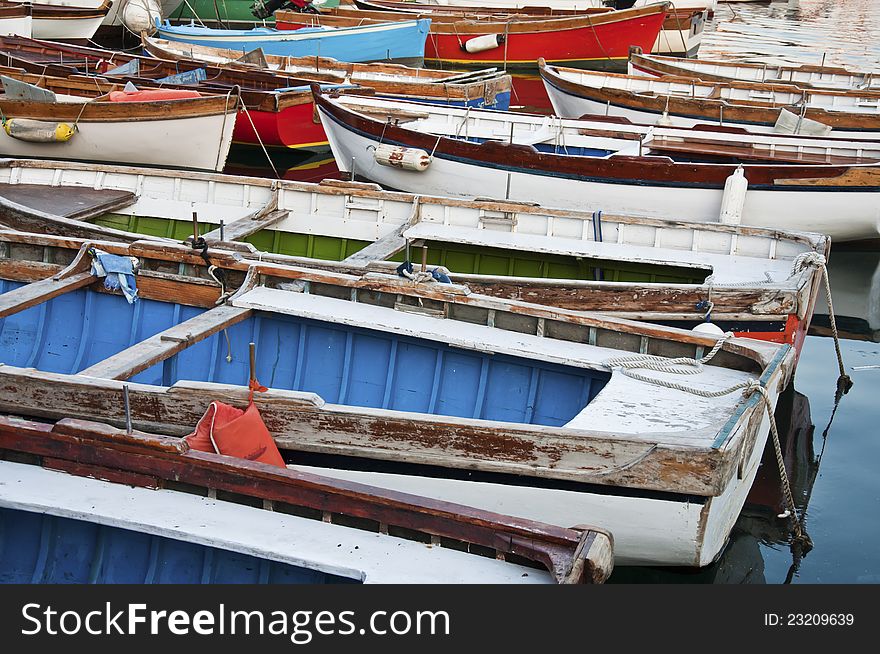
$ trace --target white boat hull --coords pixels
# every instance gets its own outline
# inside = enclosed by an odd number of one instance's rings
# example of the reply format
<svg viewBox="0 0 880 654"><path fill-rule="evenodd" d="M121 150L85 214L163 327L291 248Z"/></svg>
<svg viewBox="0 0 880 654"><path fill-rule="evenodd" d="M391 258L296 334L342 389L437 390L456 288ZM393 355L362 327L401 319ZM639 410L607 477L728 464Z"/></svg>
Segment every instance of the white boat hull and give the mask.
<svg viewBox="0 0 880 654"><path fill-rule="evenodd" d="M31 16L21 16L23 17L4 18L0 19L0 35L5 36L19 36L28 38L32 38L32 29L33 21Z"/></svg>
<svg viewBox="0 0 880 654"><path fill-rule="evenodd" d="M32 35L34 39L57 40L90 39L95 35L102 22L104 17L99 16L92 18L75 18L71 19L51 18L34 18L32 25Z"/></svg>
<svg viewBox="0 0 880 654"><path fill-rule="evenodd" d="M610 531L614 538L615 566L639 565L701 567L711 564L721 553L753 483L759 466L769 428L768 418L764 415L756 445L751 454L742 479L733 478L722 494L703 503L615 494L611 487L608 493L585 492L451 479L421 477L397 474L292 466L296 469L425 496L567 527L585 524L597 525Z"/></svg>
<svg viewBox="0 0 880 654"><path fill-rule="evenodd" d="M625 117L634 123L645 124L657 124L662 114L599 102L567 93L550 84L545 79L544 85L555 114L559 116L576 118L587 114ZM822 136L823 139L870 140L880 140L880 131L842 131L833 129L830 133ZM667 116L669 125L680 127L692 127L696 125L703 125L719 121L711 121L704 118L692 118L671 114ZM750 132L774 134L772 126L738 123L723 118L724 124L736 125L741 124L747 127Z"/></svg>
<svg viewBox="0 0 880 654"><path fill-rule="evenodd" d="M719 223L723 189L622 184L540 175L523 170L510 171L436 157L424 173L402 170L377 163L372 155L377 142L343 128L321 111L321 118L338 166L343 172L350 173L353 161L356 174L391 188L422 194L471 197L487 197L537 203L543 206L713 223ZM805 191L749 190L746 194L742 223L746 225L831 234L833 240L855 240L878 237L880 233L880 196L875 192L847 192L843 203L840 193L829 191Z"/></svg>
<svg viewBox="0 0 880 654"><path fill-rule="evenodd" d="M146 121L80 123L74 136L68 142L54 143L33 143L13 138L0 129L0 155L16 157L81 160L95 162L185 168L220 172L223 168L231 145L236 115L234 111L228 114Z"/></svg>

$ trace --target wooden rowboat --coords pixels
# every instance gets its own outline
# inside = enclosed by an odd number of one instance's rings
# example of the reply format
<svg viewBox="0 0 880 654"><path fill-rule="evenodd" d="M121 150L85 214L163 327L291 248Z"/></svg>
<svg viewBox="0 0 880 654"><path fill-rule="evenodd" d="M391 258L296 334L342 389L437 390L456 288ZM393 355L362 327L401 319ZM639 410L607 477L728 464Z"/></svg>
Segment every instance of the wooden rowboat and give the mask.
<svg viewBox="0 0 880 654"><path fill-rule="evenodd" d="M225 95L201 96L194 92L186 98L156 100L139 94L128 94L118 91L90 98L44 91L46 98L30 99L0 95L0 110L5 128L0 132L0 154L6 156L63 159L148 165L220 171L223 167L231 145L239 99L238 94L230 90Z"/></svg>
<svg viewBox="0 0 880 654"><path fill-rule="evenodd" d="M431 21L418 19L333 29L313 28L293 32L264 28L255 28L251 30L225 30L194 26L172 26L167 23L157 25L157 36L163 39L211 47L240 50L242 54L258 48L269 54L283 56L322 56L344 61L359 62L382 61L420 67L424 61L425 41Z"/></svg>
<svg viewBox="0 0 880 654"><path fill-rule="evenodd" d="M833 66L803 64L796 66L772 65L718 60L692 59L646 54L634 49L630 54L629 73L634 75L695 77L704 81L735 81L776 84L792 84L804 88L859 90L880 90L880 78L872 72L861 72Z"/></svg>
<svg viewBox="0 0 880 654"><path fill-rule="evenodd" d="M360 9L373 11L428 12L439 14L454 12L465 14L470 18L477 14L514 15L517 19L582 16L589 15L594 16L611 11L612 7L597 2L594 6L566 7L564 3L544 0L544 6L532 6L528 3L509 3L510 6L500 6L493 2L482 2L438 4L429 2L420 3L355 0L354 5ZM697 54L702 38L703 30L708 17L708 10L701 6L687 7L676 1L668 10L662 26L650 52L693 57ZM638 8L657 3L640 2L631 8ZM350 8L341 5L335 12L342 13Z"/></svg>
<svg viewBox="0 0 880 654"><path fill-rule="evenodd" d="M489 512L212 453L193 451L179 438L121 430L100 423L63 419L53 425L0 415L0 523L6 536L0 546L0 580L20 583L602 583L612 569L611 535L594 528L564 529Z"/></svg>
<svg viewBox="0 0 880 654"><path fill-rule="evenodd" d="M826 233L838 241L876 238L878 234L876 207L880 184L880 165L851 159L842 165L797 162L798 156L783 155L774 162L773 143L785 150L795 142L782 135L764 143L769 158L759 162L731 147L730 137L751 144L747 134L720 136L719 130L693 130L690 136L669 134L656 155L650 152L652 138L625 138L611 124L515 113L463 110L362 97L331 97L316 89L317 106L340 170L356 174L390 188L435 195L478 196L539 203L545 206L706 222L721 222L724 188L731 175L742 175L737 217L723 219L741 224ZM392 148L422 163L418 171L381 163L374 150L383 144L380 154ZM859 154L860 142L852 142L850 154ZM834 152L833 142L822 147L827 156ZM846 192L846 203L840 202L841 192Z"/></svg>
<svg viewBox="0 0 880 654"><path fill-rule="evenodd" d="M706 566L721 550L754 478L768 433L769 415L794 359L792 347L734 338L723 343L705 335L471 294L455 284L425 284L383 275L360 277L248 260L228 251L142 242L124 245L9 232L1 235L0 274L7 292L1 295L0 408L15 415L96 420L123 425L122 385L129 383L132 428L169 435L189 433L211 399L239 405L248 397L248 343L256 343L254 371L271 390L254 397L266 425L295 469L493 510L507 505L517 517L570 526L589 519L613 532L617 563ZM121 296L92 288L90 248L139 258L138 300L132 307ZM687 375L621 369L620 355L701 358L714 352L710 362ZM223 287L213 280L223 270Z"/></svg>
<svg viewBox="0 0 880 654"><path fill-rule="evenodd" d="M452 279L477 293L570 309L594 311L691 329L709 319L722 331L802 347L821 280L820 269L806 267L794 273L795 259L828 254L829 239L813 234L788 234L773 230L548 209L528 204L483 200L477 202L386 192L362 183L283 184L211 174L189 179L185 188L174 184L174 172L29 161L7 161L0 164L0 224L30 232L128 242L148 238L182 241L192 236L191 211L204 218L199 230L208 242L263 261L322 268L362 277L376 272L392 273L405 258L447 268ZM193 206L192 197L206 198Z"/></svg>
<svg viewBox="0 0 880 654"><path fill-rule="evenodd" d="M0 1L0 35L7 34L11 34L30 37L32 33L32 5L13 2L4 2Z"/></svg>
<svg viewBox="0 0 880 654"><path fill-rule="evenodd" d="M808 125L816 133L847 139L880 139L880 94L877 90L803 89L787 84L766 84L750 82L705 82L694 78L672 77L656 78L585 71L542 64L540 73L555 111L569 117L593 114L625 117L635 122L692 126L706 121L731 125L740 125L757 132L790 131L780 118L787 112L796 129L801 130Z"/></svg>
<svg viewBox="0 0 880 654"><path fill-rule="evenodd" d="M92 38L109 12L113 4L112 0L105 0L96 7L88 7L35 3L32 7L32 33L20 36L32 36L36 38L59 40L86 40Z"/></svg>
<svg viewBox="0 0 880 654"><path fill-rule="evenodd" d="M374 63L367 64L342 62L330 58L298 57L280 57L258 53L251 61L243 60L241 51L179 43L142 35L142 44L145 51L158 59L191 65L195 63L250 72L258 70L267 71L279 76L288 75L307 80L325 83L354 84L373 89L377 95L428 101L435 103L505 110L510 106L511 77L496 69L490 68L465 73L454 71L407 67L396 64Z"/></svg>
<svg viewBox="0 0 880 654"><path fill-rule="evenodd" d="M0 36L0 62L31 71L30 77L13 70L4 70L2 74L70 94L92 96L114 90L116 84L132 82L139 88L197 89L205 94L224 95L232 88L239 86L242 103L233 135L234 142L252 145L306 149L326 148L327 141L320 123L316 118L309 84L316 81L347 86L351 83L342 75L307 72L298 78L284 73L209 66L197 61L173 61L127 55L99 49ZM509 76L491 73L484 79L455 80L452 74L439 72L435 82L420 81L412 69L391 65L390 76L381 71L374 75L372 89L382 96L403 97L418 101L436 101L505 109L509 101L511 80Z"/></svg>
<svg viewBox="0 0 880 654"><path fill-rule="evenodd" d="M336 8L317 14L282 11L275 12L276 24L279 30L300 30L307 27L320 26L345 29L358 25L378 25L385 21L405 22L416 17L430 19L430 30L425 47L426 64L447 66L495 66L533 70L538 57L572 66L586 66L621 70L630 45L637 44L649 51L657 38L670 3L659 3L644 8L564 17L539 17L523 18L510 14L433 12L415 13Z"/></svg>

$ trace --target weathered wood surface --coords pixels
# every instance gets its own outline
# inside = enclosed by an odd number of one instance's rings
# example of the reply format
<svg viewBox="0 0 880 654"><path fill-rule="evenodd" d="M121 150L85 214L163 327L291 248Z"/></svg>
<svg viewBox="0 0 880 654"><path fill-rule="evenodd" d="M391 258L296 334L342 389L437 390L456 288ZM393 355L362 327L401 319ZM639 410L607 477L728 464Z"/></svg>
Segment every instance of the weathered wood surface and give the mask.
<svg viewBox="0 0 880 654"><path fill-rule="evenodd" d="M38 234L51 233L68 237L106 240L111 239L123 242L133 242L139 240L168 240L163 238L137 234L104 226L92 225L80 219L67 217L44 211L38 208L18 203L0 193L0 222L8 227L25 231L30 231ZM45 187L44 192L50 193L49 187Z"/></svg>
<svg viewBox="0 0 880 654"><path fill-rule="evenodd" d="M722 450L707 447L705 438L690 440L683 434L678 445L662 445L617 434L541 426L511 425L498 426L478 420L324 404L315 394L273 390L253 397L266 425L282 449L331 454L596 484L709 496L720 493L738 465L736 443ZM89 377L54 374L5 366L0 368L0 411L51 419L76 418L124 425L122 382ZM180 382L169 388L129 383L132 423L137 430L183 435L190 433L210 402L216 400L242 407L247 406L248 389L198 382Z"/></svg>
<svg viewBox="0 0 880 654"><path fill-rule="evenodd" d="M414 284L397 276L377 275L354 276L322 270L264 263L246 259L234 252L211 250L211 262L227 270L247 272L252 268L258 274L275 281L298 280L381 293L391 293L447 303L451 306L464 305L487 311L503 312L551 321L585 326L616 333L636 334L661 341L681 343L710 349L716 339L692 331L641 323L603 315L539 305L513 300L504 300L462 291L460 286L439 284ZM197 306L213 306L219 296L219 286L201 279L188 284L185 277L167 275L148 278L142 270L138 283L142 294L150 292L150 296ZM96 243L102 250L154 260L204 267L204 260L192 248L177 244L142 241L128 246L110 242ZM726 344L716 360L727 365L732 365L728 353L750 360L762 368L767 365L777 350L777 346L754 341L737 340ZM81 240L29 234L20 234L0 231L0 241L50 245L77 249L82 244ZM39 268L30 262L22 269L17 263L0 260L0 271L6 266L15 267L20 275Z"/></svg>
<svg viewBox="0 0 880 654"><path fill-rule="evenodd" d="M152 479L185 483L320 511L324 515L335 513L370 520L386 526L390 525L493 548L502 554L516 554L545 565L560 583L601 583L610 573L612 565L612 536L601 529L585 526L568 529L480 510L456 504L301 472L208 453L168 448L169 438L137 433L127 435L107 425L73 420L62 420L53 427L0 417L0 448L44 457L50 467L65 469L74 474L111 473L117 483L148 483Z"/></svg>
<svg viewBox="0 0 880 654"><path fill-rule="evenodd" d="M36 209L40 211L78 220L89 220L132 204L136 201L137 197L134 193L109 189L95 189L79 186L50 186L31 184L14 184L0 183L0 195L18 204Z"/></svg>
<svg viewBox="0 0 880 654"><path fill-rule="evenodd" d="M127 379L159 362L163 361L192 345L220 331L247 318L252 314L251 310L228 306L219 306L172 327L87 368L78 374L120 380Z"/></svg>

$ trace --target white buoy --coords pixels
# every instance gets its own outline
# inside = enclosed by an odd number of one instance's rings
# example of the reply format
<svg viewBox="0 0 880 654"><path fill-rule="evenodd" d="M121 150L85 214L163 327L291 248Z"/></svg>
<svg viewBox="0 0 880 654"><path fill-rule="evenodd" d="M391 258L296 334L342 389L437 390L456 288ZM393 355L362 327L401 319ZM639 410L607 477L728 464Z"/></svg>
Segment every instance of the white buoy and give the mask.
<svg viewBox="0 0 880 654"><path fill-rule="evenodd" d="M420 172L425 171L429 166L431 162L430 155L425 151L420 149L403 147L386 144L379 144L375 149L373 154L375 159L379 164L405 170Z"/></svg>
<svg viewBox="0 0 880 654"><path fill-rule="evenodd" d="M161 7L158 0L122 0L126 2L120 13L121 22L134 34L139 34L142 32L153 33L155 30L155 19L162 19Z"/></svg>
<svg viewBox="0 0 880 654"><path fill-rule="evenodd" d="M723 336L725 332L715 324L710 322L703 322L694 327L692 331L709 335L718 336Z"/></svg>
<svg viewBox="0 0 880 654"><path fill-rule="evenodd" d="M721 202L720 221L723 224L728 224L737 225L741 223L748 182L744 175L743 167L740 165L726 180Z"/></svg>
<svg viewBox="0 0 880 654"><path fill-rule="evenodd" d="M463 46L464 50L470 53L476 53L493 49L498 47L504 43L504 39L502 35L496 34L489 34L487 35L479 36L464 42Z"/></svg>

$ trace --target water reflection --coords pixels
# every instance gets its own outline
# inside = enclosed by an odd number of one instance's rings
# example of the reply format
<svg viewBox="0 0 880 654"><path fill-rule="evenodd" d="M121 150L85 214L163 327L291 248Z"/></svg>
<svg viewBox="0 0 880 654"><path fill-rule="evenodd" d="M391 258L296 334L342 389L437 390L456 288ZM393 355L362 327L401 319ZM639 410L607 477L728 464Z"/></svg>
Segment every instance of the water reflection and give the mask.
<svg viewBox="0 0 880 654"><path fill-rule="evenodd" d="M834 251L828 262L828 268L832 291L832 298L838 330L842 337L857 340L880 342L880 251L842 251ZM830 335L830 325L825 294L821 293L818 298L810 331L811 334L826 336Z"/></svg>
<svg viewBox="0 0 880 654"><path fill-rule="evenodd" d="M341 175L329 147L317 151L273 149L268 151L268 156L271 160L271 166L266 153L260 147L234 146L231 150L223 173L230 174L274 178L304 182L319 182L324 179L340 179Z"/></svg>

